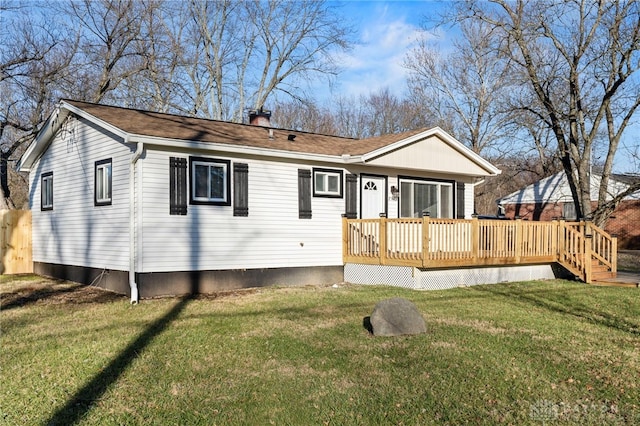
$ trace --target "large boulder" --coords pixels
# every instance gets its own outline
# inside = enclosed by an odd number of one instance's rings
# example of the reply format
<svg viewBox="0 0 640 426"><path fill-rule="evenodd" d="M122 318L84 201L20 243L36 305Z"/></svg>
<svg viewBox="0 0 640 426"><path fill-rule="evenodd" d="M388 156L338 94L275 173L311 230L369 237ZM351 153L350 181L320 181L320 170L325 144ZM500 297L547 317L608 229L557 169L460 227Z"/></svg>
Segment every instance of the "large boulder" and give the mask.
<svg viewBox="0 0 640 426"><path fill-rule="evenodd" d="M381 301L374 307L368 322L370 332L376 336L389 336L410 335L426 333L426 324L421 314L414 304L408 300L403 298L393 298Z"/></svg>

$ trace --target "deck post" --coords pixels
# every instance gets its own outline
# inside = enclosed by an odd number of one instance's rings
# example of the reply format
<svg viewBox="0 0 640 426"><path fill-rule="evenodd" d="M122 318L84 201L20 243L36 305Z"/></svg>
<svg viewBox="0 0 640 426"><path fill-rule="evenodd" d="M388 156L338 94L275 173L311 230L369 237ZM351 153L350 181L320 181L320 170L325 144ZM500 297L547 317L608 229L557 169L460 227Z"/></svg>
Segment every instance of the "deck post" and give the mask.
<svg viewBox="0 0 640 426"><path fill-rule="evenodd" d="M429 251L429 223L430 217L428 212L424 212L422 218L422 266L426 267L430 264Z"/></svg>
<svg viewBox="0 0 640 426"><path fill-rule="evenodd" d="M584 280L586 283L591 284L592 280L592 251L593 235L587 233L584 237L584 275L585 273Z"/></svg>
<svg viewBox="0 0 640 426"><path fill-rule="evenodd" d="M611 242L611 271L614 275L614 277L616 276L617 272L617 239L616 235L612 235Z"/></svg>
<svg viewBox="0 0 640 426"><path fill-rule="evenodd" d="M347 216L346 214L342 214L342 242L343 264L346 264L346 259L348 252L348 240L349 242L348 223Z"/></svg>
<svg viewBox="0 0 640 426"><path fill-rule="evenodd" d="M566 243L566 227L564 217L561 217L559 222L558 235L558 261L562 263L565 259Z"/></svg>
<svg viewBox="0 0 640 426"><path fill-rule="evenodd" d="M480 235L479 230L479 221L478 216L475 212L472 216L471 225L471 240L472 262L473 264L477 264L479 253L480 240L479 235Z"/></svg>
<svg viewBox="0 0 640 426"><path fill-rule="evenodd" d="M387 261L387 220L386 213L380 213L379 226L379 261L380 265L386 265Z"/></svg>
<svg viewBox="0 0 640 426"><path fill-rule="evenodd" d="M551 253L553 253L554 257L554 261L558 262L559 260L559 253L558 242L560 238L559 237L559 224L558 220L554 219L553 221L552 219L551 249Z"/></svg>

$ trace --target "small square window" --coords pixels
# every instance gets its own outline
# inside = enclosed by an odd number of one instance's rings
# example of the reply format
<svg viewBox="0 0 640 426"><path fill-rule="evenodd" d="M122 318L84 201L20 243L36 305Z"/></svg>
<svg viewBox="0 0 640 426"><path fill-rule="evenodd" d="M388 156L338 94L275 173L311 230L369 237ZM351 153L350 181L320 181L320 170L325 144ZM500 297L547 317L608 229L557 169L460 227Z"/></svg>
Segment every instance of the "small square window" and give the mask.
<svg viewBox="0 0 640 426"><path fill-rule="evenodd" d="M313 169L314 195L316 197L323 197L342 198L343 188L343 172L339 170L322 169L316 168Z"/></svg>
<svg viewBox="0 0 640 426"><path fill-rule="evenodd" d="M95 191L94 204L97 206L112 205L112 159L107 159L105 160L97 161L95 164Z"/></svg>
<svg viewBox="0 0 640 426"><path fill-rule="evenodd" d="M41 179L41 210L53 210L53 172L50 172L42 174Z"/></svg>
<svg viewBox="0 0 640 426"><path fill-rule="evenodd" d="M191 204L230 205L230 181L229 177L230 169L230 161L224 160L190 157L191 179Z"/></svg>

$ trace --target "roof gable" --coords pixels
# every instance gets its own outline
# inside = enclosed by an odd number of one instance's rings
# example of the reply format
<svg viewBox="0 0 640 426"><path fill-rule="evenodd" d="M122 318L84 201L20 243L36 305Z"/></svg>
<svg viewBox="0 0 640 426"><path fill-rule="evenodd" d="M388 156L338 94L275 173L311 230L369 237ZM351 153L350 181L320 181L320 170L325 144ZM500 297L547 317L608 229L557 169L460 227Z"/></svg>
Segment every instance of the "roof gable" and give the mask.
<svg viewBox="0 0 640 426"><path fill-rule="evenodd" d="M370 164L391 167L402 167L410 169L426 170L449 174L462 174L476 176L483 176L499 174L499 170L439 128L434 128L419 133L413 136L371 152L364 155L366 162Z"/></svg>

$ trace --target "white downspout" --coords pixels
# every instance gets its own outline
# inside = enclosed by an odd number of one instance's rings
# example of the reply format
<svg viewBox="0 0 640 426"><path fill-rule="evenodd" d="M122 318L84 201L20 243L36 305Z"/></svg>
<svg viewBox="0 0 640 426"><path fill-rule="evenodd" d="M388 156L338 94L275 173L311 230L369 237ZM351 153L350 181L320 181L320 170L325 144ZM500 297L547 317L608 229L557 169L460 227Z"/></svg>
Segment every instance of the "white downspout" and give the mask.
<svg viewBox="0 0 640 426"><path fill-rule="evenodd" d="M475 179L474 177L474 181L472 184L474 196L473 198L474 202L473 209L473 213L474 215L477 214L476 211L475 189L475 187L480 185L484 183L485 182L485 178L476 177Z"/></svg>
<svg viewBox="0 0 640 426"><path fill-rule="evenodd" d="M136 221L136 205L135 201L136 199L135 192L136 188L135 179L135 170L138 159L141 157L144 147L142 142L138 142L136 151L133 154L130 164L130 175L129 179L130 185L130 209L129 240L129 282L131 293L131 304L137 304L139 299L138 293L138 289L135 277L136 272L135 255L137 252L135 225ZM128 142L128 137L125 137L125 142Z"/></svg>

